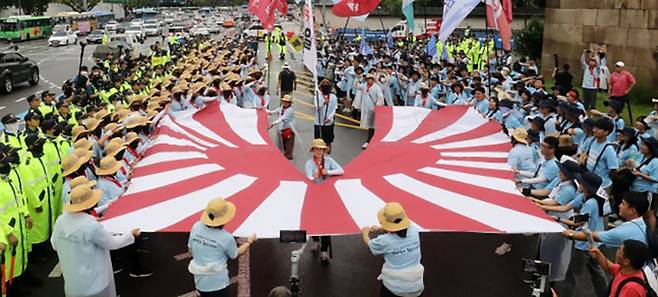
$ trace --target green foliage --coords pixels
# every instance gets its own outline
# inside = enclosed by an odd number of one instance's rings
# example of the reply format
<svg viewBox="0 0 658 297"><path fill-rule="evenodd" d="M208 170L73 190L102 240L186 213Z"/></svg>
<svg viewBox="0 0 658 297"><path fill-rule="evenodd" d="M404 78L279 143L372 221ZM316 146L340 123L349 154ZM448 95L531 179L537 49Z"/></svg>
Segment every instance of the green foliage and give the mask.
<svg viewBox="0 0 658 297"><path fill-rule="evenodd" d="M21 0L20 3L23 14L28 15L43 15L46 11L48 6L49 0ZM10 7L17 6L18 1L14 0L0 0L0 9L2 9Z"/></svg>
<svg viewBox="0 0 658 297"><path fill-rule="evenodd" d="M87 4L86 10L84 7L84 0L60 0L59 2L71 8L73 11L78 12L84 12L92 10L99 2L100 4L100 0L86 0Z"/></svg>
<svg viewBox="0 0 658 297"><path fill-rule="evenodd" d="M537 18L531 18L524 29L514 32L513 37L516 43L516 50L519 54L539 59L541 56L542 49L544 24L543 21Z"/></svg>
<svg viewBox="0 0 658 297"><path fill-rule="evenodd" d="M400 18L404 18L402 14L401 9L402 0L382 0L380 4L385 13L391 16L397 17Z"/></svg>

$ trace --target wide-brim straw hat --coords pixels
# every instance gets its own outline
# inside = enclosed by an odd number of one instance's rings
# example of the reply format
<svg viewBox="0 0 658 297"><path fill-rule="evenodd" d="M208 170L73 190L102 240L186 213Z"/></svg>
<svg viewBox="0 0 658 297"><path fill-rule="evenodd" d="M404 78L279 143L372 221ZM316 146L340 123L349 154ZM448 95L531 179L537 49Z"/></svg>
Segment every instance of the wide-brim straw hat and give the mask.
<svg viewBox="0 0 658 297"><path fill-rule="evenodd" d="M202 82L197 82L192 85L191 89L194 93L198 93L199 91L205 87L206 87L206 84Z"/></svg>
<svg viewBox="0 0 658 297"><path fill-rule="evenodd" d="M88 163L90 159L91 160L93 153L91 150L89 150L82 148L78 148L73 151L73 155L74 154L79 158L79 162L82 164Z"/></svg>
<svg viewBox="0 0 658 297"><path fill-rule="evenodd" d="M84 125L89 131L93 131L97 128L100 123L100 121L95 118L89 118L85 120Z"/></svg>
<svg viewBox="0 0 658 297"><path fill-rule="evenodd" d="M212 200L208 203L207 207L202 213L201 217L201 221L206 225L212 227L216 227L224 225L233 219L235 215L236 211L236 207L233 203L222 198L217 198Z"/></svg>
<svg viewBox="0 0 658 297"><path fill-rule="evenodd" d="M326 149L324 150L328 149L328 147L323 139L319 138L318 139L314 139L312 142L312 147L308 150L311 151L315 148Z"/></svg>
<svg viewBox="0 0 658 297"><path fill-rule="evenodd" d="M394 232L402 230L408 228L410 224L410 220L406 214L402 206L397 202L389 202L380 210L378 212L377 216L381 226L383 230L390 232Z"/></svg>
<svg viewBox="0 0 658 297"><path fill-rule="evenodd" d="M75 188L79 186L84 186L93 187L96 185L96 181L92 181L88 179L84 176L78 176L70 181L69 184L71 189Z"/></svg>
<svg viewBox="0 0 658 297"><path fill-rule="evenodd" d="M125 135L125 145L129 145L130 144L134 141L139 140L139 136L137 133L133 132L130 132Z"/></svg>
<svg viewBox="0 0 658 297"><path fill-rule="evenodd" d="M77 171L83 163L84 162L81 162L76 154L72 154L67 156L63 159L61 163L62 171L63 176L67 176Z"/></svg>
<svg viewBox="0 0 658 297"><path fill-rule="evenodd" d="M114 157L119 152L123 149L127 148L126 147L123 143L123 142L124 141L119 139L121 143L117 142L113 142L107 143L109 144L105 146L105 156L109 156Z"/></svg>
<svg viewBox="0 0 658 297"><path fill-rule="evenodd" d="M147 118L143 116L132 116L134 117L130 117L125 125L126 128L133 128L138 126L145 125L150 123L150 120Z"/></svg>
<svg viewBox="0 0 658 297"><path fill-rule="evenodd" d="M527 130L526 130L523 128L516 128L512 130L511 129L510 134L511 136L518 141L525 144L528 144L527 138L528 136Z"/></svg>
<svg viewBox="0 0 658 297"><path fill-rule="evenodd" d="M71 212L78 212L86 210L91 208L95 206L100 200L103 194L101 190L92 190L90 186L86 185L82 185L72 189L69 195L70 199L68 203L63 206L64 211Z"/></svg>
<svg viewBox="0 0 658 297"><path fill-rule="evenodd" d="M292 97L289 95L285 95L279 100L282 102L288 102L292 103L293 101Z"/></svg>
<svg viewBox="0 0 658 297"><path fill-rule="evenodd" d="M81 134L90 132L84 126L80 125L76 126L75 126L72 131L72 139L75 141Z"/></svg>
<svg viewBox="0 0 658 297"><path fill-rule="evenodd" d="M90 150L94 143L85 138L81 138L74 142L73 147L74 145L74 149L76 149L81 148L86 150Z"/></svg>
<svg viewBox="0 0 658 297"><path fill-rule="evenodd" d="M117 161L114 157L115 156L106 156L101 160L100 165L96 170L97 175L112 175L114 174L121 168L122 164Z"/></svg>

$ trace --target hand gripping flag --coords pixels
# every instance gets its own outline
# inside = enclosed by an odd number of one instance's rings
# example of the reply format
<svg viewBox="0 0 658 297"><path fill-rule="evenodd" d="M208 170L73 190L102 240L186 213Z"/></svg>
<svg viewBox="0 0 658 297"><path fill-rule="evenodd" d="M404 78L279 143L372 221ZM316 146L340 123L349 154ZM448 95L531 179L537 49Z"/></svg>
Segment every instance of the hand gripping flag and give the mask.
<svg viewBox="0 0 658 297"><path fill-rule="evenodd" d="M356 17L369 14L376 9L379 4L380 4L381 0L343 0L333 5L332 10L333 14L340 17Z"/></svg>
<svg viewBox="0 0 658 297"><path fill-rule="evenodd" d="M443 18L441 26L439 35L439 39L444 43L452 33L459 25L478 4L481 0L445 0L444 3L443 14Z"/></svg>
<svg viewBox="0 0 658 297"><path fill-rule="evenodd" d="M504 50L511 50L511 27L506 16L502 6L499 0L486 0L487 10L487 26L495 28L500 32L502 42Z"/></svg>

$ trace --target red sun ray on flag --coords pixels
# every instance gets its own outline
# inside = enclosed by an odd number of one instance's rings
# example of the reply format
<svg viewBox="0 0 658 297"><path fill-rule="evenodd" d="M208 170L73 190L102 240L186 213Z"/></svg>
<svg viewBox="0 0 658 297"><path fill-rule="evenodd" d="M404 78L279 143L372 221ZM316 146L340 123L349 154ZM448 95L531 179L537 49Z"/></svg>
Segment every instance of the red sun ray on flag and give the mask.
<svg viewBox="0 0 658 297"><path fill-rule="evenodd" d="M345 167L345 174L318 184L312 183L285 158L272 142L267 131L267 113L214 102L200 111L188 111L165 117L154 134L153 143L137 165L126 193L110 207L102 223L109 232L125 232L137 227L147 232L188 232L210 200L221 196L237 204L237 214L225 228L237 236L245 236L255 233L261 238L277 238L280 230L304 229L311 235L334 235L358 233L361 227L377 224L376 212L387 202L397 201L403 204L413 222L424 231L510 233L560 232L562 227L518 193L512 180L512 171L505 162L511 145L497 123L483 119L476 111L465 106L452 106L436 111L414 107L378 107L376 111L376 133L368 148Z"/></svg>

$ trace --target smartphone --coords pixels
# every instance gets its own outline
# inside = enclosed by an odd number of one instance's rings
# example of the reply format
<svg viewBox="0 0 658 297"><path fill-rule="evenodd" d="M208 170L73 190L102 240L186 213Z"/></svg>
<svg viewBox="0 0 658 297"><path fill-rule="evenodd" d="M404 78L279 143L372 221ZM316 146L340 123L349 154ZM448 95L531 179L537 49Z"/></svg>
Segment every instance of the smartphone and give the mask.
<svg viewBox="0 0 658 297"><path fill-rule="evenodd" d="M570 219L576 224L587 223L589 220L589 214L579 214L574 216Z"/></svg>
<svg viewBox="0 0 658 297"><path fill-rule="evenodd" d="M307 240L307 235L306 230L280 230L280 242L283 243L305 243Z"/></svg>

